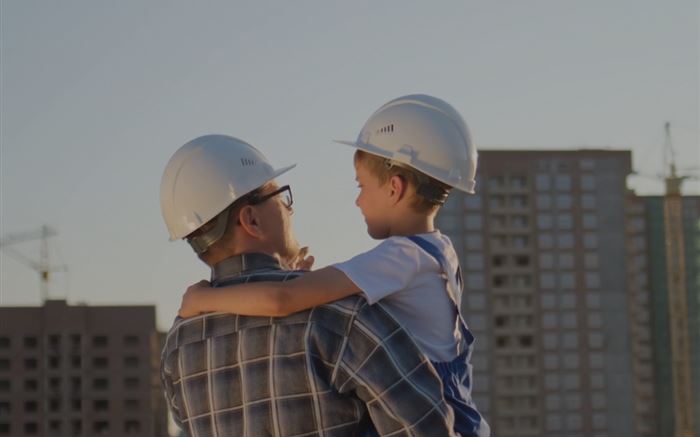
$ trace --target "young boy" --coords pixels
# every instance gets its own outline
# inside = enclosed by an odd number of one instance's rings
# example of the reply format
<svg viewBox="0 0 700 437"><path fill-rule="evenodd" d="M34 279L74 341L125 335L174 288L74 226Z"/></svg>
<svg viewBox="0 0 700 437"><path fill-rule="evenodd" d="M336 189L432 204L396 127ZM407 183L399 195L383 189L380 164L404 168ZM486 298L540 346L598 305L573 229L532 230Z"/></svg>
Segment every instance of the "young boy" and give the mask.
<svg viewBox="0 0 700 437"><path fill-rule="evenodd" d="M186 317L205 312L217 311L248 315L281 316L336 300L352 294L362 293L371 305L380 301L405 329L411 333L417 345L430 359L443 381L445 397L455 411L455 430L463 436L488 436L490 430L471 400L471 367L469 360L474 339L459 313L462 283L458 259L450 240L433 227L435 216L453 187L473 194L477 155L466 125L457 111L444 101L426 95L410 95L393 100L380 108L368 119L356 142L343 142L358 149L353 157L359 190L356 202L365 219L369 236L383 241L373 249L344 262L307 273L296 279L279 283L260 282L214 289L200 283L190 287L184 296L180 315Z"/></svg>

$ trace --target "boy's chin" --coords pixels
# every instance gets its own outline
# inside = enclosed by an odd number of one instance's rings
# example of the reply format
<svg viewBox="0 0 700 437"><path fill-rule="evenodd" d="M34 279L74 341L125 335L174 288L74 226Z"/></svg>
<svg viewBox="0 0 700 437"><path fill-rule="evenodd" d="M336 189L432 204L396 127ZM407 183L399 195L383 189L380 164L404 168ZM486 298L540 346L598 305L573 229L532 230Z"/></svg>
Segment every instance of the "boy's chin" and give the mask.
<svg viewBox="0 0 700 437"><path fill-rule="evenodd" d="M370 237L374 239L381 240L388 238L390 236L388 230L383 230L375 229L369 226L368 225L367 230L367 231Z"/></svg>

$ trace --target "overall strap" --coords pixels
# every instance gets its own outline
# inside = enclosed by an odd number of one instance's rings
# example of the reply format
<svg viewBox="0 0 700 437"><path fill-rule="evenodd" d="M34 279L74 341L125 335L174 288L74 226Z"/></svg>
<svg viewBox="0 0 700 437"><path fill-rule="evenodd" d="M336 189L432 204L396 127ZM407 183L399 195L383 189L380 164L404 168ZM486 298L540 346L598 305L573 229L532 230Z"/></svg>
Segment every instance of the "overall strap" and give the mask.
<svg viewBox="0 0 700 437"><path fill-rule="evenodd" d="M416 235L406 236L410 240L434 258L436 259L447 279L447 287L448 295L456 309L461 332L467 339L472 338L472 336L463 320L458 299L459 292L462 288L462 277L459 265L454 275L451 275L449 271L449 265L444 255L440 249L432 243L422 237Z"/></svg>

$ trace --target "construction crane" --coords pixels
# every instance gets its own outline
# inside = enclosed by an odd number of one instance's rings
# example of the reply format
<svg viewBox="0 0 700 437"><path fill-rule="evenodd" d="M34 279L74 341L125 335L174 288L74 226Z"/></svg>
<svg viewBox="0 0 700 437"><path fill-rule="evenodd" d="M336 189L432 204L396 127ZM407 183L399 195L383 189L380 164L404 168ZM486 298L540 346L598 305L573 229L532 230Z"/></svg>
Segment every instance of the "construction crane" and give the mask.
<svg viewBox="0 0 700 437"><path fill-rule="evenodd" d="M669 174L665 179L666 191L664 199L664 213L668 295L669 301L669 321L671 348L671 366L674 409L675 437L693 437L693 422L690 353L688 320L685 255L683 223L683 209L681 191L681 185L688 176L681 176L677 174L670 130L670 122L665 123L665 162L669 167Z"/></svg>
<svg viewBox="0 0 700 437"><path fill-rule="evenodd" d="M0 248L5 253L21 263L26 265L39 273L40 277L40 293L42 302L48 300L50 272L64 272L68 269L64 266L51 266L49 263L49 253L48 238L58 235L55 231L44 224L38 231L32 231L14 234L9 235L0 239ZM10 246L17 244L34 240L41 238L39 262L35 261L25 256Z"/></svg>

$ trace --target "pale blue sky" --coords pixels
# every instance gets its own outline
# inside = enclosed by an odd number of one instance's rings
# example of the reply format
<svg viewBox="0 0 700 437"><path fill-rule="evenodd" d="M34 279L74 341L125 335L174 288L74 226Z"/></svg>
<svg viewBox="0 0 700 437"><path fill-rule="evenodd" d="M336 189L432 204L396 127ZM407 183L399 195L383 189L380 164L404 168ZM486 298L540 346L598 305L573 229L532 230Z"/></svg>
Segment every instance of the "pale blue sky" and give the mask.
<svg viewBox="0 0 700 437"><path fill-rule="evenodd" d="M680 166L698 165L698 4L696 0L484 1L209 1L63 1L1 0L1 164L0 232L3 236L49 225L60 232L52 241L52 257L68 266L69 274L56 274L50 289L53 297L94 304L157 304L160 327L167 328L186 285L209 274L184 242L169 243L159 210L159 180L168 158L181 144L207 132L231 134L257 145L276 165L300 164L280 180L294 187L296 229L300 242L310 245L321 266L373 247L354 204L355 188L350 149L330 142L334 139L354 139L368 116L382 103L400 95L418 92L442 97L462 112L480 148L606 148L634 150L634 166L643 173L662 173L663 122L670 121ZM5 255L0 255L0 305L39 304L39 279L33 271ZM662 183L633 177L629 183L640 193L661 193ZM15 246L27 256L38 258L38 241ZM699 183L687 183L685 191L700 195Z"/></svg>

